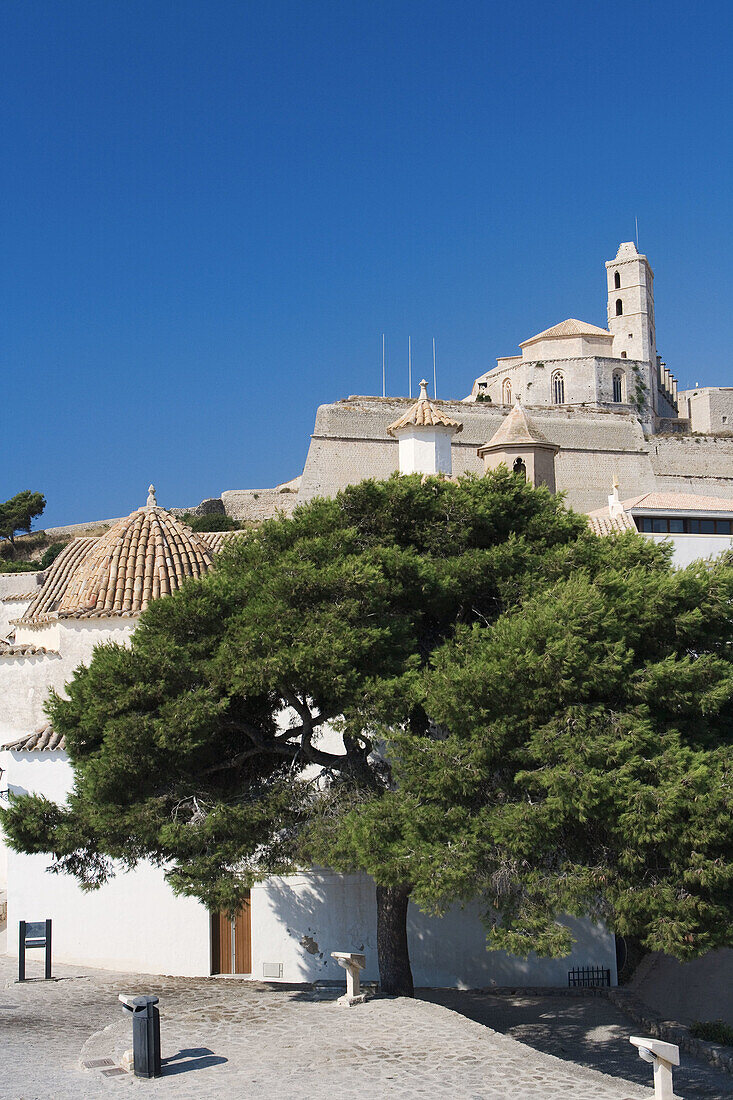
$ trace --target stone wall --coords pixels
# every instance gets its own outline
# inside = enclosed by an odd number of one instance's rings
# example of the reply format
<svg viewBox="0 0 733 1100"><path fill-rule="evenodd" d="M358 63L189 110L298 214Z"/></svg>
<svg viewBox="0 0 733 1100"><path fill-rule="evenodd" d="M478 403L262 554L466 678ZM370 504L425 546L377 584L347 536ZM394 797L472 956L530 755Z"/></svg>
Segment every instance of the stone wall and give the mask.
<svg viewBox="0 0 733 1100"><path fill-rule="evenodd" d="M251 490L253 489L225 491L220 495L226 514L236 521L243 522L260 522L281 512L290 515L300 499L298 493L285 491L279 488Z"/></svg>
<svg viewBox="0 0 733 1100"><path fill-rule="evenodd" d="M733 387L704 387L679 392L680 415L690 418L691 431L706 434L720 432L733 432Z"/></svg>
<svg viewBox="0 0 733 1100"><path fill-rule="evenodd" d="M556 461L557 490L565 493L569 505L586 512L605 505L614 477L618 476L621 499L656 490L733 498L733 438L685 436L645 438L638 417L614 404L606 409L568 409L555 406L529 407L531 419L548 440L561 446ZM334 495L340 488L368 477L385 479L398 469L398 446L386 433L386 427L410 407L407 399L356 397L319 408L304 471L298 500ZM497 431L510 409L488 403L436 402L438 406L463 423L463 431L453 439L453 473L483 473L483 465L475 451Z"/></svg>
<svg viewBox="0 0 733 1100"><path fill-rule="evenodd" d="M585 510L605 505L615 472L620 475L623 492L630 497L655 487L644 434L637 418L626 411L572 410L550 406L530 409L531 418L547 439L561 447L556 466L558 491L566 491L570 505ZM398 469L398 450L396 442L386 435L386 427L409 407L409 400L359 397L319 408L299 494L304 501L318 495L330 496L346 485L368 477L385 478ZM483 475L483 464L475 451L495 434L510 409L486 403L436 402L438 406L463 423L463 431L453 439L453 472L459 475L468 472Z"/></svg>
<svg viewBox="0 0 733 1100"><path fill-rule="evenodd" d="M644 405L642 416L651 423L651 389L655 384L649 363L634 360L595 355L588 357L523 361L501 364L485 378L487 385L486 391L494 404L503 404L503 381L508 378L511 382L513 399L519 394L526 406L553 406L552 378L558 371L563 375L565 404L574 406L591 405L611 405L616 409L636 412L635 401L638 376L644 388ZM624 403L620 405L613 400L613 376L615 372L622 372Z"/></svg>

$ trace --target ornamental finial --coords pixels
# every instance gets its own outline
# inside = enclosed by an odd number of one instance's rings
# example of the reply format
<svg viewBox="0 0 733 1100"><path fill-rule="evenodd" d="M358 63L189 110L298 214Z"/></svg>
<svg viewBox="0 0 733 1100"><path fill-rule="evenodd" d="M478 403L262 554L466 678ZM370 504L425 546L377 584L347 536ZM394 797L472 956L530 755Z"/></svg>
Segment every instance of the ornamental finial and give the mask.
<svg viewBox="0 0 733 1100"><path fill-rule="evenodd" d="M420 394L418 400L421 401L428 401L427 386L427 382L424 378L420 382Z"/></svg>
<svg viewBox="0 0 733 1100"><path fill-rule="evenodd" d="M157 503L155 495L155 487L152 483L149 487L147 500L146 507L151 508L157 507Z"/></svg>

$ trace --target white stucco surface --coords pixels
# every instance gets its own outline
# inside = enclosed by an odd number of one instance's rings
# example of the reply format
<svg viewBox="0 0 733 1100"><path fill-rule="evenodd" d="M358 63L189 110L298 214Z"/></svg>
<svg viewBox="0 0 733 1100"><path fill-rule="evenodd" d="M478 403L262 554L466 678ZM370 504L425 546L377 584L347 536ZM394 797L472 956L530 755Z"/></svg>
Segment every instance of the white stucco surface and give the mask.
<svg viewBox="0 0 733 1100"><path fill-rule="evenodd" d="M118 875L98 891L83 892L73 877L48 873L49 855L26 856L6 849L8 894L8 928L17 930L18 920L53 920L53 957L63 962L135 970L205 976L210 971L209 915L196 900L177 898L163 880L163 871L148 864ZM6 769L5 781L12 793L42 792L52 800L63 802L69 791L73 774L63 752L8 752L0 753L0 766ZM13 935L9 936L9 950L14 953L18 947Z"/></svg>
<svg viewBox="0 0 733 1100"><path fill-rule="evenodd" d="M451 438L454 433L451 429L438 427L430 428L418 426L413 428L401 429L399 433L399 468L401 473L406 474L416 473L433 474L440 472L450 474L452 470L451 455Z"/></svg>
<svg viewBox="0 0 733 1100"><path fill-rule="evenodd" d="M120 618L95 620L61 620L35 626L16 627L16 643L29 644L52 651L48 653L14 657L3 657L0 661L0 744L4 744L31 732L46 720L43 707L51 688L61 693L79 665L89 663L95 645L113 641L126 645L137 620Z"/></svg>
<svg viewBox="0 0 733 1100"><path fill-rule="evenodd" d="M670 541L673 546L673 558L674 564L682 568L697 560L715 557L733 546L733 536L725 535L673 534L659 534L644 532L644 537L656 542L663 542Z"/></svg>
<svg viewBox="0 0 733 1100"><path fill-rule="evenodd" d="M364 952L367 964L362 976L364 980L377 980L375 884L365 875L338 875L327 871L315 872L269 880L252 890L252 977L260 980L265 976L264 969L282 964L282 981L342 980L342 972L330 955L331 950ZM462 908L456 905L443 917L429 917L410 904L408 919L408 933L414 980L417 985L468 988L479 986L526 985L566 986L569 968L586 965L610 967L614 985L616 981L615 947L613 936L602 926L566 918L577 940L571 956L552 960L531 956L525 960L487 949L485 932L476 903Z"/></svg>

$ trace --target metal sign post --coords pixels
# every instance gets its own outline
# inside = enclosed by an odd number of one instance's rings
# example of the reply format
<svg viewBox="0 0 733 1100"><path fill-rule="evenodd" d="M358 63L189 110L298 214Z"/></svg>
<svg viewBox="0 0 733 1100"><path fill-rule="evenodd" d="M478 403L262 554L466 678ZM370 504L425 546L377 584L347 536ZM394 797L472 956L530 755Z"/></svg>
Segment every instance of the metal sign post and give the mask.
<svg viewBox="0 0 733 1100"><path fill-rule="evenodd" d="M52 980L52 923L51 919L39 922L33 922L19 921L19 971L18 982L26 981L25 952L29 949L45 949L45 980Z"/></svg>

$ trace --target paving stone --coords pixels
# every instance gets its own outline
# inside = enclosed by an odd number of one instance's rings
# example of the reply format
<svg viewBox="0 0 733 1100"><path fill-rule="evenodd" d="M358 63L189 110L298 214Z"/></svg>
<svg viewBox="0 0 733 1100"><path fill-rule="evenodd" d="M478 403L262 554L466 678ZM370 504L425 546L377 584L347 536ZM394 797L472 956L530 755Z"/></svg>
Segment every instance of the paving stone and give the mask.
<svg viewBox="0 0 733 1100"><path fill-rule="evenodd" d="M472 995L449 991L458 1000L449 1006L429 999L376 998L348 1010L333 1003L341 991L288 988L230 980L141 976L65 966L54 967L59 981L14 984L15 963L0 958L0 1097L12 1100L96 1100L122 1094L203 1100L258 1095L274 1100L322 1098L335 1093L345 1100L371 1098L477 1100L640 1100L653 1097L650 1072L644 1084L617 1072L614 1077L589 1067L574 1060L572 1050L563 1050L561 1058L525 1045L461 1011L460 1004ZM131 1023L117 1001L118 992L153 992L160 997L163 1078L140 1082L129 1074L105 1078L102 1068L83 1068L82 1063L111 1059L115 1068L131 1044ZM627 1034L615 1016L604 1020L592 1015L587 1022L595 1043L610 1051L628 1046ZM524 1037L532 1040L532 1019L539 1024L539 1040L547 1045L555 1032L547 1004L525 1008ZM589 1005L599 1012L618 1012L606 1001L575 999L573 1003L572 1025L580 1030ZM731 1092L683 1092L682 1096L724 1097ZM598 1028L608 1029L607 1043L597 1044ZM722 1074L728 1087L733 1079Z"/></svg>

